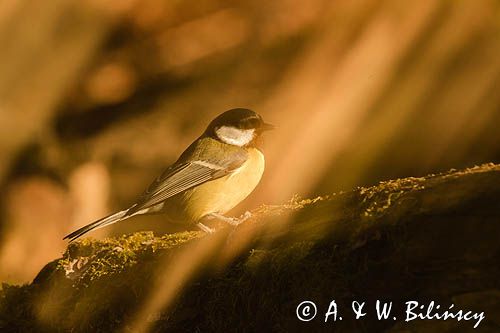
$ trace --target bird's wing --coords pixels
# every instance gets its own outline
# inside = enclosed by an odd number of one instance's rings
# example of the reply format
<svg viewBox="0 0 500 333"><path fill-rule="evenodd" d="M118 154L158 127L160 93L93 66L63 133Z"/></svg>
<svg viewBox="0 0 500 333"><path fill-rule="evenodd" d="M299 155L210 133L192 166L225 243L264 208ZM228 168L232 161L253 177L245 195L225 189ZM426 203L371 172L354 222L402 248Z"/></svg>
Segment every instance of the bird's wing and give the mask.
<svg viewBox="0 0 500 333"><path fill-rule="evenodd" d="M241 153L219 162L199 160L177 163L164 171L162 175L155 180L141 196L136 204L131 207L127 212L127 216L131 215L138 211L152 207L175 195L204 183L224 176L236 170L246 161L247 155Z"/></svg>

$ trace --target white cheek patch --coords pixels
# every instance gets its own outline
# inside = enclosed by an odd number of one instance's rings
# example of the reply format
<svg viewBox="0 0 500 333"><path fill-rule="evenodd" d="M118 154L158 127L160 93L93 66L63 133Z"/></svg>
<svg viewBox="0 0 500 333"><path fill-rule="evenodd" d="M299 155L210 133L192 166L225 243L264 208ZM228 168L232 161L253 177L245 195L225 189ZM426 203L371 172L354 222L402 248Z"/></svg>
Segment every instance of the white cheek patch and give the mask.
<svg viewBox="0 0 500 333"><path fill-rule="evenodd" d="M221 126L215 130L217 136L222 142L233 145L240 146L244 146L251 142L254 138L254 134L255 130L253 129L239 129L235 127L227 126Z"/></svg>

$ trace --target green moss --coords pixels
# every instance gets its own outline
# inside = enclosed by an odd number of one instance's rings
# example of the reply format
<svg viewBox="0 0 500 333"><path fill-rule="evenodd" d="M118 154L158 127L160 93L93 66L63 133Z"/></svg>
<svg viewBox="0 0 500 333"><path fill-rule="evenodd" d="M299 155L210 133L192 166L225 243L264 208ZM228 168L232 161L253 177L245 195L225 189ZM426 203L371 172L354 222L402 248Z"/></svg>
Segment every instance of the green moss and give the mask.
<svg viewBox="0 0 500 333"><path fill-rule="evenodd" d="M426 178L417 178L409 177L411 178L400 179L381 182L376 186L365 188L363 187L359 188L359 193L362 198L361 202L362 208L362 214L366 217L376 217L383 214L404 194L410 192L422 190L425 188L424 183L426 182Z"/></svg>
<svg viewBox="0 0 500 333"><path fill-rule="evenodd" d="M153 257L158 253L173 248L203 235L201 232L184 232L165 235L161 237L155 237L152 232L138 232L132 234L114 238L107 238L103 240L96 240L87 238L71 243L64 254L62 259L58 261L57 269L63 272L70 279L76 281L75 285L82 284L87 284L94 280L101 278L105 276L119 273L137 264L140 261Z"/></svg>
<svg viewBox="0 0 500 333"><path fill-rule="evenodd" d="M388 209L392 207L403 195L409 197L413 193L424 190L426 187L433 186L436 180L442 182L450 178L456 178L461 176L477 174L499 170L499 166L492 163L488 163L458 171L455 169L450 169L449 171L437 174L432 174L425 177L411 177L380 182L378 185L366 188L362 186L358 189L361 199L363 214L366 217L379 217L386 213Z"/></svg>

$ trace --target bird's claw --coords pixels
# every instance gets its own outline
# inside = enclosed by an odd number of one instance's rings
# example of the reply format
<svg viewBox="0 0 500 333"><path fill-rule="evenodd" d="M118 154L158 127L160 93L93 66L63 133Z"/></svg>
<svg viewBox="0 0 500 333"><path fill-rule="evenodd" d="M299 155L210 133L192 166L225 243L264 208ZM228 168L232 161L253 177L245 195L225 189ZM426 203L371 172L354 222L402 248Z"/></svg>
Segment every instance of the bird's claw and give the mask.
<svg viewBox="0 0 500 333"><path fill-rule="evenodd" d="M242 222L240 219L231 217L225 217L225 219L223 219L223 221L233 226L237 226Z"/></svg>
<svg viewBox="0 0 500 333"><path fill-rule="evenodd" d="M213 219L217 219L226 223L232 226L237 226L245 221L251 217L253 215L248 211L245 212L245 213L238 218L231 217L227 217L220 214L214 213L210 214L208 217Z"/></svg>
<svg viewBox="0 0 500 333"><path fill-rule="evenodd" d="M246 211L242 216L241 215L239 219L240 223L241 223L252 217L252 213L248 211Z"/></svg>
<svg viewBox="0 0 500 333"><path fill-rule="evenodd" d="M207 226L202 223L197 223L197 225L196 226L203 231L208 234L212 234L215 233L215 229L211 228Z"/></svg>

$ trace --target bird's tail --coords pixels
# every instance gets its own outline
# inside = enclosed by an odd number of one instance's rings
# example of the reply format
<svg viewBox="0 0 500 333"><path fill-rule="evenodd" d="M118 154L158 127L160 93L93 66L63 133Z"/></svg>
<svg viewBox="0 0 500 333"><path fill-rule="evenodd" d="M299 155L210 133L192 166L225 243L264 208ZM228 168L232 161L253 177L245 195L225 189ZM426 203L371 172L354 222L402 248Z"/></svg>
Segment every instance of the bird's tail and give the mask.
<svg viewBox="0 0 500 333"><path fill-rule="evenodd" d="M132 215L125 216L128 210L123 210L105 217L89 224L65 236L63 239L69 239L70 242L93 230L107 226L128 218Z"/></svg>

